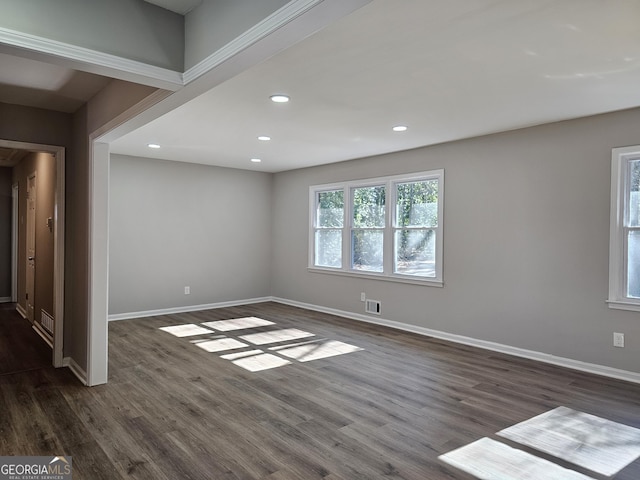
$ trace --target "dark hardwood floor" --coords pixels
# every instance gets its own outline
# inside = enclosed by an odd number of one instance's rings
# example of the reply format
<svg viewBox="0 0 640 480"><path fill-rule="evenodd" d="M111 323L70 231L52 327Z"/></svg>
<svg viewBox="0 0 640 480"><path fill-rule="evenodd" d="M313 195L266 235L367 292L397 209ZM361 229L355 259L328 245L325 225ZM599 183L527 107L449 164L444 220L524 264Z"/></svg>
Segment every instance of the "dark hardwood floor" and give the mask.
<svg viewBox="0 0 640 480"><path fill-rule="evenodd" d="M437 456L483 437L497 438L495 432L561 405L640 428L640 386L452 343L273 303L269 303L117 322L109 324L109 384L92 388L82 387L69 370L45 367L17 369L0 375L0 455L73 455L74 479L256 479L281 480L470 479L474 478L442 463ZM158 329L165 326L200 323L250 316L271 320L277 325L252 328L250 332L272 331L274 327L300 329L316 336L244 349L259 349L290 365L249 372L221 356L243 350L209 352L194 343L223 336L244 343L245 330L179 337ZM286 350L269 350L275 346L313 341L319 339L337 340L363 349L355 352L304 362L285 356ZM21 351L11 361L12 341L4 339L13 320L10 312L0 309L1 360L20 364ZM640 460L620 471L615 480L639 480ZM42 342L33 332L33 342Z"/></svg>
<svg viewBox="0 0 640 480"><path fill-rule="evenodd" d="M34 331L30 323L19 315L15 309L15 303L0 304L0 375L17 372L38 369L52 365L52 350Z"/></svg>

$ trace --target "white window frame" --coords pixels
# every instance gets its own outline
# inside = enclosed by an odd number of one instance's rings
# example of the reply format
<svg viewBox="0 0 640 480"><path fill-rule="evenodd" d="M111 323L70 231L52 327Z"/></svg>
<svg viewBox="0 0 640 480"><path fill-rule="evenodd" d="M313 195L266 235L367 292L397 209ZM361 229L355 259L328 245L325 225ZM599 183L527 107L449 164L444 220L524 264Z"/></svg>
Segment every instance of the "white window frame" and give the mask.
<svg viewBox="0 0 640 480"><path fill-rule="evenodd" d="M610 240L609 255L609 296L607 302L610 308L635 311L640 311L640 299L627 296L627 232L630 228L640 230L639 228L627 226L629 213L628 200L630 191L629 162L635 160L640 160L640 146L632 146L612 149L611 178Z"/></svg>
<svg viewBox="0 0 640 480"><path fill-rule="evenodd" d="M444 201L444 169L407 174L364 179L319 185L313 185L309 187L309 225L308 270L315 273L322 273L432 286L443 287L443 243ZM435 277L424 277L408 274L394 273L394 242L396 190L394 186L399 183L407 183L438 179L438 226L432 228L435 232ZM352 208L353 190L360 187L380 186L384 185L386 189L384 237L383 254L383 272L376 272L356 270L352 269L351 234L353 227L353 212ZM315 265L315 240L317 204L318 193L343 189L344 207L344 216L342 231L342 267L323 267Z"/></svg>

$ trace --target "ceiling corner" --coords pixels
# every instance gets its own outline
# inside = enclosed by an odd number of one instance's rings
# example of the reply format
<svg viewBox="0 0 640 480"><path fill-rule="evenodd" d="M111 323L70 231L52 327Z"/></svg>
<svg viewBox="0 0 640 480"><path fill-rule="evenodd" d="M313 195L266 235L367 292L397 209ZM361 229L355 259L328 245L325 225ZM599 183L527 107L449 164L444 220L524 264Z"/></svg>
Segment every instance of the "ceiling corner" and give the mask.
<svg viewBox="0 0 640 480"><path fill-rule="evenodd" d="M202 2L202 0L143 0L146 2L152 4L179 14L184 16L191 11L199 6Z"/></svg>

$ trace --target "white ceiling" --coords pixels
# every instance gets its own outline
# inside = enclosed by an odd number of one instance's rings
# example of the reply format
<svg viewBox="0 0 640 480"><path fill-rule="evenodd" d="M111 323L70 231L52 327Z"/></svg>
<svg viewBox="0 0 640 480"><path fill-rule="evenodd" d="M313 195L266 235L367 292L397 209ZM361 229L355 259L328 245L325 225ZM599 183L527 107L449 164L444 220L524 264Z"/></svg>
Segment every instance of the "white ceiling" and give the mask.
<svg viewBox="0 0 640 480"><path fill-rule="evenodd" d="M376 0L309 38L110 144L115 153L274 172L391 152L528 126L640 106L640 0ZM109 82L108 78L0 53L0 101L70 112L75 110ZM201 0L152 0L170 9L190 8ZM287 93L293 100L288 104L274 104L267 98L274 93ZM390 130L393 125L406 124L410 128L401 134ZM271 142L258 142L257 135L271 135ZM161 150L149 150L147 143L161 143ZM249 162L254 157L264 160L259 165Z"/></svg>
<svg viewBox="0 0 640 480"><path fill-rule="evenodd" d="M640 0L561 0L376 0L291 48L111 144L115 153L275 172L429 145L473 136L638 106L640 102ZM287 93L293 100L288 104L273 104L268 97L274 93ZM391 132L392 125L406 124L410 128L404 133ZM151 150L145 146L150 142L162 144L161 150ZM271 135L271 142L258 142L257 135ZM259 164L249 163L252 156L264 160Z"/></svg>

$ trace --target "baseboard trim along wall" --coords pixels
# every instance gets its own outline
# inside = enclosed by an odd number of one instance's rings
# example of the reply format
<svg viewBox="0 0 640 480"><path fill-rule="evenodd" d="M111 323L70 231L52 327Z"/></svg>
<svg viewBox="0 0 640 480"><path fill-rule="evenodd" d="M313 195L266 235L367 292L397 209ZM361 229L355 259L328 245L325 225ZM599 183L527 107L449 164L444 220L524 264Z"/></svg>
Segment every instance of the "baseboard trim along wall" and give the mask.
<svg viewBox="0 0 640 480"><path fill-rule="evenodd" d="M12 299L10 298L12 297L0 297L0 303L10 303Z"/></svg>
<svg viewBox="0 0 640 480"><path fill-rule="evenodd" d="M50 348L53 348L53 344L52 339L51 339L49 334L45 331L41 325L37 323L34 323L32 327L35 332L39 335Z"/></svg>
<svg viewBox="0 0 640 480"><path fill-rule="evenodd" d="M273 301L271 297L263 297L259 298L214 303L170 308L144 311L115 314L108 315L108 321L114 321L156 316L190 312L229 307Z"/></svg>
<svg viewBox="0 0 640 480"><path fill-rule="evenodd" d="M440 339L529 359L594 374L640 384L640 373L633 372L567 358L497 343L445 332L380 318L315 305L281 298L274 297L270 300L275 302L338 316L362 322L375 324Z"/></svg>
<svg viewBox="0 0 640 480"><path fill-rule="evenodd" d="M87 375L84 369L77 364L73 358L69 357L64 357L63 362L63 366L69 368L73 373L80 381L83 385L87 386Z"/></svg>
<svg viewBox="0 0 640 480"><path fill-rule="evenodd" d="M20 304L16 304L16 311L25 319L27 318L27 314L26 311Z"/></svg>
<svg viewBox="0 0 640 480"><path fill-rule="evenodd" d="M385 319L296 301L277 297L263 297L259 298L171 308L109 315L108 320L113 321L190 312L267 302L270 301L320 312L354 320L378 325L471 346L555 365L580 371L640 384L640 373L633 372L558 356L464 336ZM78 377L86 383L74 370Z"/></svg>

